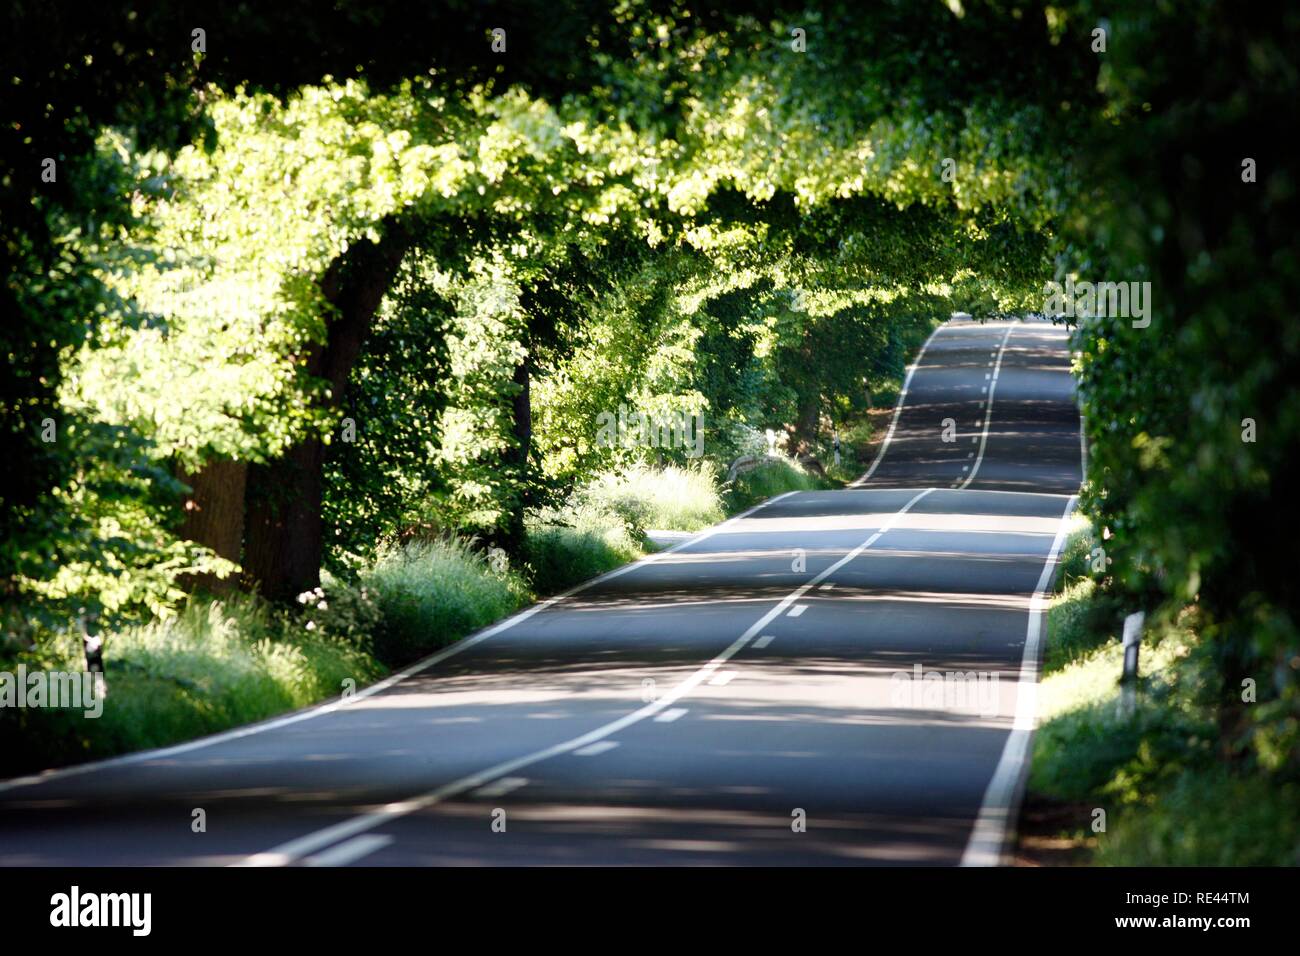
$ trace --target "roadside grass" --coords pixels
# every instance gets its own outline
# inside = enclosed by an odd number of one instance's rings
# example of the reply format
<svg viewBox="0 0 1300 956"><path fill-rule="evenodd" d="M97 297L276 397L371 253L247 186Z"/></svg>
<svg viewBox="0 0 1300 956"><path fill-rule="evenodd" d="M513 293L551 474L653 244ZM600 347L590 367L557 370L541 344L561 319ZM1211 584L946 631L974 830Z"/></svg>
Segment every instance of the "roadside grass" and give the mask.
<svg viewBox="0 0 1300 956"><path fill-rule="evenodd" d="M1079 819L1054 836L1065 850L1091 849L1090 862L1102 865L1296 865L1300 834L1300 801L1296 785L1276 782L1251 768L1229 768L1216 758L1212 674L1194 608L1174 619L1150 622L1141 647L1139 695L1135 713L1125 714L1120 708L1122 606L1087 573L1093 542L1086 528L1077 526L1065 550L1055 599L1047 614L1044 665L1038 691L1038 715L1028 787L1033 801L1076 813ZM1105 831L1093 832L1097 810L1105 811Z"/></svg>
<svg viewBox="0 0 1300 956"><path fill-rule="evenodd" d="M646 532L650 530L700 531L725 519L725 501L710 470L702 467L656 469L646 466L636 466L622 471L606 473L576 490L562 506L541 511L529 518L524 560L527 577L538 595L552 595L646 555L647 551Z"/></svg>
<svg viewBox="0 0 1300 956"><path fill-rule="evenodd" d="M511 613L531 599L530 590L520 574L507 568L498 571L491 568L486 557L462 539L446 538L429 541L415 541L383 550L372 566L362 572L359 578L361 586L374 592L380 616L374 628L373 653L384 666L401 667Z"/></svg>
<svg viewBox="0 0 1300 956"><path fill-rule="evenodd" d="M1218 765L1204 772L1183 772L1146 803L1119 815L1112 830L1100 840L1095 862L1113 866L1300 866L1300 786L1294 783L1279 783L1260 776L1237 776Z"/></svg>
<svg viewBox="0 0 1300 956"><path fill-rule="evenodd" d="M725 518L723 501L711 472L702 466L683 468L672 466L661 469L638 465L623 471L606 473L577 491L573 504L577 509L618 516L629 534L639 541L649 529L698 531L717 523Z"/></svg>
<svg viewBox="0 0 1300 956"><path fill-rule="evenodd" d="M1214 727L1200 707L1189 659L1194 647L1194 636L1187 628L1171 627L1161 636L1152 635L1142 648L1140 697L1135 714L1125 715L1120 708L1119 676L1124 662L1120 642L1114 638L1081 655L1041 681L1038 694L1039 718L1029 785L1034 792L1062 801L1095 801L1096 806L1112 809L1137 802L1175 768L1203 764L1210 758Z"/></svg>
<svg viewBox="0 0 1300 956"><path fill-rule="evenodd" d="M831 486L833 482L820 479L791 459L774 459L737 477L730 487L721 486L711 471L704 467L654 469L646 466L608 473L578 489L562 507L541 510L529 518L524 558L526 576L537 595L553 595L643 556L653 549L646 543L647 530L700 531L769 498L790 491L813 490Z"/></svg>
<svg viewBox="0 0 1300 956"><path fill-rule="evenodd" d="M645 529L700 531L741 507L781 492L820 487L817 478L785 461L756 470L723 495L712 473L704 468L636 469L603 477L577 492L562 508L530 516L521 567L494 569L484 554L462 538L419 540L388 547L350 583L324 575L322 587L300 597L296 609L278 608L253 596L235 594L216 600L196 596L173 615L103 634L107 693L100 718L87 719L80 710L0 708L0 777L173 744L261 720L335 697L349 687L358 688L506 616L540 595L554 594L643 556ZM85 664L80 635L71 631L43 635L35 650L6 652L0 670L14 672L20 662L30 670L84 671Z"/></svg>
<svg viewBox="0 0 1300 956"><path fill-rule="evenodd" d="M1124 613L1117 599L1099 589L1090 568L1094 541L1086 519L1076 513L1071 523L1069 536L1063 549L1055 583L1055 594L1045 619L1046 634L1042 665L1042 675L1050 675L1062 670L1113 640L1120 630Z"/></svg>
<svg viewBox="0 0 1300 956"><path fill-rule="evenodd" d="M561 593L583 582L643 556L645 552L618 515L592 507L547 510L532 518L528 523L524 557L527 575L536 594L546 596Z"/></svg>
<svg viewBox="0 0 1300 956"><path fill-rule="evenodd" d="M116 631L105 636L104 655L107 692L100 717L87 719L81 710L42 708L5 708L0 715L0 747L5 775L166 745L267 718L339 694L349 678L359 687L379 677L384 671L365 650L337 637L291 626L284 617L256 598L236 596L220 602L195 600L174 617ZM85 671L80 635L65 631L42 643L39 655L29 654L2 667L12 671L21 661L30 670Z"/></svg>
<svg viewBox="0 0 1300 956"><path fill-rule="evenodd" d="M877 428L872 419L872 410L867 410L846 422L840 434L842 451L846 449L865 448L871 445L875 441L877 434ZM892 417L893 401L886 405L881 403L880 407L888 412Z"/></svg>
<svg viewBox="0 0 1300 956"><path fill-rule="evenodd" d="M861 413L844 422L840 431L842 464L839 469L827 469L831 474L846 483L859 477L868 466L875 453L874 443L883 435L879 424L887 416L892 416L892 402L888 408L882 407L886 396L878 396L877 401L882 404Z"/></svg>
<svg viewBox="0 0 1300 956"><path fill-rule="evenodd" d="M769 498L792 491L810 491L828 487L829 483L819 478L804 468L796 461L783 459L769 459L754 469L738 475L724 494L728 509L731 513L741 512Z"/></svg>

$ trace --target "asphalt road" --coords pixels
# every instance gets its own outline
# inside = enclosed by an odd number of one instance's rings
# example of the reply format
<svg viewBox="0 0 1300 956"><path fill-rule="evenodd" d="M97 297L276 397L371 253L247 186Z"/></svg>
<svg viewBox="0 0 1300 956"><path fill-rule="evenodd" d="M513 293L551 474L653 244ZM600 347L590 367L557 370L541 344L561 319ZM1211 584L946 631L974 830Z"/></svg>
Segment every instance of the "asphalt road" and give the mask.
<svg viewBox="0 0 1300 956"><path fill-rule="evenodd" d="M191 744L0 785L0 864L402 865L475 864L992 864L1000 859L1022 780L1032 723L1041 605L1081 475L1081 449L1065 331L1049 324L952 322L938 329L917 361L883 452L855 488L780 496L673 549L606 576L568 596L533 608L352 699ZM205 833L191 827L197 809L205 811Z"/></svg>

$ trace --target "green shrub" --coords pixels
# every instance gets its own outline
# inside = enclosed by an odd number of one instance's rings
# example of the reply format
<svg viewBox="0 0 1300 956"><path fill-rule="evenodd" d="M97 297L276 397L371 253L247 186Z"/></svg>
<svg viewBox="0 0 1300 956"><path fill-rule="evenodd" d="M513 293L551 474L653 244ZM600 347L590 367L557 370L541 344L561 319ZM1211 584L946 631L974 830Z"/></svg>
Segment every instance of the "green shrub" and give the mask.
<svg viewBox="0 0 1300 956"><path fill-rule="evenodd" d="M618 515L631 536L639 541L647 529L696 531L717 523L724 518L723 504L713 475L702 467L679 468L674 466L658 469L642 466L635 466L623 472L605 474L579 490L575 497L575 507Z"/></svg>
<svg viewBox="0 0 1300 956"><path fill-rule="evenodd" d="M1049 611L1045 671L1038 691L1039 730L1035 733L1029 787L1038 795L1107 809L1108 829L1097 837L1095 862L1108 865L1295 865L1300 862L1300 794L1295 783L1273 778L1247 763L1230 768L1216 758L1215 688L1218 684L1210 647L1201 639L1198 613L1193 607L1171 622L1157 616L1144 637L1140 661L1141 685L1135 714L1119 710L1122 647L1118 638L1121 608L1086 575L1091 540L1077 534L1066 548L1056 601Z"/></svg>
<svg viewBox="0 0 1300 956"><path fill-rule="evenodd" d="M1164 632L1156 630L1142 649L1141 670L1143 677L1137 714L1126 717L1119 712L1119 682L1123 660L1121 643L1113 637L1042 680L1038 694L1039 728L1035 736L1030 785L1035 792L1067 800L1108 799L1131 803L1158 785L1172 773L1209 760L1213 723L1199 704L1198 661L1192 658L1193 635L1183 628L1171 628Z"/></svg>
<svg viewBox="0 0 1300 956"><path fill-rule="evenodd" d="M731 512L739 512L767 499L787 492L816 490L825 487L824 483L792 459L772 459L753 469L738 475L732 484L727 496Z"/></svg>
<svg viewBox="0 0 1300 956"><path fill-rule="evenodd" d="M252 597L235 596L222 601L194 601L173 617L107 634L103 645L107 693L100 718L87 719L81 711L7 708L0 712L0 741L5 773L14 773L175 743L273 716L339 694L346 678L361 685L378 677L383 671L362 649L342 638L299 628L288 617ZM83 672L85 665L80 635L67 630L20 660L30 668Z"/></svg>
<svg viewBox="0 0 1300 956"><path fill-rule="evenodd" d="M619 516L592 508L569 508L543 513L529 523L525 547L525 560L533 590L540 595L556 594L638 558L644 554Z"/></svg>
<svg viewBox="0 0 1300 956"><path fill-rule="evenodd" d="M417 541L382 551L374 565L359 576L361 585L375 594L382 619L374 633L374 652L379 661L390 667L405 665L512 612L531 597L520 575L508 569L493 571L485 557L464 540L447 538L431 541Z"/></svg>
<svg viewBox="0 0 1300 956"><path fill-rule="evenodd" d="M1094 538L1089 524L1083 515L1076 513L1072 521L1070 534L1062 551L1054 585L1055 597L1045 616L1045 640L1042 671L1044 675L1054 674L1121 635L1125 611L1121 599L1098 585L1098 576L1092 569Z"/></svg>
<svg viewBox="0 0 1300 956"><path fill-rule="evenodd" d="M1057 592L1066 590L1080 579L1092 577L1090 565L1094 543L1094 537L1086 516L1076 511L1070 520L1068 537L1060 555L1060 561L1054 586Z"/></svg>
<svg viewBox="0 0 1300 956"><path fill-rule="evenodd" d="M1300 866L1300 785L1276 782L1262 776L1238 777L1219 766L1209 771L1182 773L1168 786L1142 804L1120 810L1112 815L1108 831L1099 838L1096 861L1102 865L1130 866Z"/></svg>
<svg viewBox="0 0 1300 956"><path fill-rule="evenodd" d="M301 608L299 623L306 631L339 639L369 653L373 651L373 635L383 620L376 593L364 586L350 586L324 570L321 586L297 596L297 602Z"/></svg>

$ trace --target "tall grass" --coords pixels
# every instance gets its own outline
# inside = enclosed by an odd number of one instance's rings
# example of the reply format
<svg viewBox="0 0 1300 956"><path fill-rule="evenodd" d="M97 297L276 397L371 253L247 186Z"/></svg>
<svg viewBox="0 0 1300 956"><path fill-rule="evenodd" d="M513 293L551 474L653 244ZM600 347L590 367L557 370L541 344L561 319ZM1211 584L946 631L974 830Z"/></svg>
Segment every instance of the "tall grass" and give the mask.
<svg viewBox="0 0 1300 956"><path fill-rule="evenodd" d="M1087 519L1077 513L1072 522L1070 534L1062 551L1060 565L1055 581L1055 596L1047 612L1045 621L1046 633L1042 671L1044 675L1051 675L1086 657L1093 651L1114 640L1121 630L1124 611L1117 598L1099 588L1091 568L1094 539Z"/></svg>
<svg viewBox="0 0 1300 956"><path fill-rule="evenodd" d="M724 516L723 502L712 474L701 467L681 468L673 466L657 469L646 466L635 466L625 471L605 474L577 492L575 505L619 516L633 537L640 539L647 529L697 531L721 521Z"/></svg>
<svg viewBox="0 0 1300 956"><path fill-rule="evenodd" d="M80 710L3 708L0 712L0 775L14 773L174 743L270 717L338 695L349 681L358 688L386 672L510 613L531 597L519 573L494 570L468 543L451 539L411 544L385 551L354 588L327 578L324 588L303 596L296 610L276 608L251 596L234 595L221 601L194 601L172 617L105 635L104 656L108 693L100 718L86 718ZM12 670L20 660L30 669L83 672L85 665L80 637L68 631L41 642L39 653L27 653L4 665Z"/></svg>
<svg viewBox="0 0 1300 956"><path fill-rule="evenodd" d="M1278 783L1265 778L1236 776L1220 766L1205 772L1185 772L1177 775L1152 801L1115 815L1114 824L1098 843L1097 863L1115 866L1300 866L1300 787L1295 783Z"/></svg>
<svg viewBox="0 0 1300 956"><path fill-rule="evenodd" d="M537 514L530 520L525 560L533 587L540 594L554 594L644 555L647 530L700 531L760 501L788 491L813 490L826 485L790 459L775 459L739 476L724 495L711 471L701 467L655 469L644 465L605 474L577 490L564 506Z"/></svg>
<svg viewBox="0 0 1300 956"><path fill-rule="evenodd" d="M514 611L531 598L527 586L516 571L491 569L485 556L460 539L449 538L432 541L417 541L383 551L373 565L359 576L362 585L375 593L381 617L374 634L374 652L379 661L391 667L402 666Z"/></svg>
<svg viewBox="0 0 1300 956"><path fill-rule="evenodd" d="M1204 765L1209 757L1214 725L1198 704L1193 668L1187 661L1195 638L1184 629L1172 629L1157 642L1142 647L1143 684L1136 714L1124 715L1119 708L1119 679L1124 658L1119 640L1110 639L1042 680L1038 694L1040 728L1035 736L1030 785L1035 792L1058 799L1078 801L1096 800L1111 807L1140 801L1172 768Z"/></svg>
<svg viewBox="0 0 1300 956"><path fill-rule="evenodd" d="M1090 835L1091 808L1105 809L1108 828L1094 837L1095 862L1105 865L1294 865L1300 862L1300 802L1295 784L1272 779L1255 768L1224 765L1215 755L1214 682L1194 611L1185 612L1177 621L1153 621L1144 637L1140 661L1141 684L1134 713L1119 708L1123 655L1119 637L1123 614L1117 600L1087 576L1092 539L1079 529L1067 545L1056 599L1048 613L1044 675L1038 690L1039 728L1034 738L1029 787L1037 795L1085 808L1073 835Z"/></svg>
<svg viewBox="0 0 1300 956"><path fill-rule="evenodd" d="M525 561L533 588L539 596L559 593L642 556L644 552L620 516L592 507L570 508L542 513L529 522L525 547Z"/></svg>
<svg viewBox="0 0 1300 956"><path fill-rule="evenodd" d="M99 718L86 718L81 711L49 709L6 709L0 715L0 749L6 774L169 744L270 717L339 694L349 678L359 686L378 677L383 671L365 650L331 635L303 630L255 598L234 596L222 602L195 602L183 608L177 616L107 634L104 646L105 675L108 692ZM69 632L43 644L39 655L23 660L29 669L83 671L85 667L80 637Z"/></svg>
<svg viewBox="0 0 1300 956"><path fill-rule="evenodd" d="M295 609L276 608L254 597L235 595L220 601L193 601L174 616L106 635L104 657L109 691L101 718L87 719L79 711L5 708L0 714L0 776L173 743L263 719L335 696L351 681L358 687L505 616L533 598L529 585L543 593L555 593L641 556L644 532L649 529L697 531L724 519L724 501L713 474L704 468L637 468L603 476L578 491L563 508L531 517L521 568L495 568L467 541L450 538L389 547L349 585L326 576L322 588L301 597ZM742 477L727 499L759 500L782 491L818 487L814 478L792 464L774 463ZM22 652L2 666L11 670L20 658L28 667L79 672L85 667L80 637L70 631L41 641L38 652Z"/></svg>
<svg viewBox="0 0 1300 956"><path fill-rule="evenodd" d="M810 491L825 487L824 483L793 460L780 458L767 460L761 465L737 476L727 494L727 503L733 512L741 511L771 497L793 491Z"/></svg>

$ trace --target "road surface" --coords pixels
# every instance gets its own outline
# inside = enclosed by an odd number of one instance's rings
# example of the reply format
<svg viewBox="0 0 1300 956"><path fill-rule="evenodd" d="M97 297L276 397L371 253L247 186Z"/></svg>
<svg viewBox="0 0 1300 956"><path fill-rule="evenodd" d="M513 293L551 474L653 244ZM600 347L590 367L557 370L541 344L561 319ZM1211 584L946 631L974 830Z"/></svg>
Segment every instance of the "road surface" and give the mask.
<svg viewBox="0 0 1300 956"><path fill-rule="evenodd" d="M787 494L666 551L479 633L351 700L160 751L0 785L0 865L853 864L992 864L1000 860L1021 783L1032 722L1041 608L1081 476L1081 451L1066 332L1045 322L977 323L953 320L938 329L916 361L884 446L867 474L848 490ZM191 828L197 809L205 811L206 832Z"/></svg>

